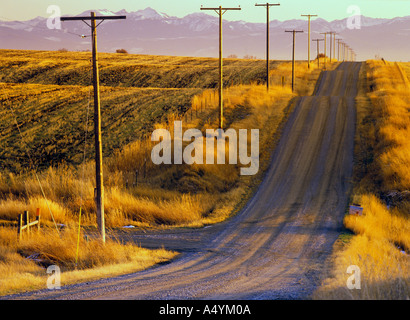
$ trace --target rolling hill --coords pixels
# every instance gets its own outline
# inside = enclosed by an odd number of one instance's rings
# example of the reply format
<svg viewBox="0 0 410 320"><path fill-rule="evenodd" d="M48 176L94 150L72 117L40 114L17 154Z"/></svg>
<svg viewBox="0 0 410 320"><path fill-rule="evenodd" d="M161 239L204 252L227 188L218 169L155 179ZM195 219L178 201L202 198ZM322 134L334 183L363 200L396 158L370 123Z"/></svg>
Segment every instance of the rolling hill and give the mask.
<svg viewBox="0 0 410 320"><path fill-rule="evenodd" d="M0 113L0 161L2 169L7 169L18 173L30 164L26 148L30 150L34 165L43 168L61 163L76 164L82 163L85 128L89 133L89 141L93 140L92 119L92 98L90 53L5 50L0 50L0 101L3 107ZM154 124L163 122L171 115L181 116L191 107L193 97L206 89L212 89L217 86L218 72L218 60L211 58L200 58L115 54L100 54L100 71L102 122L104 145L104 156L110 155L128 143L140 139L153 130ZM265 76L265 62L260 60L231 59L225 62L225 85L263 83ZM281 63L272 60L272 68ZM86 127L87 110L89 115ZM23 142L18 130L22 132ZM94 145L89 142L90 148Z"/></svg>

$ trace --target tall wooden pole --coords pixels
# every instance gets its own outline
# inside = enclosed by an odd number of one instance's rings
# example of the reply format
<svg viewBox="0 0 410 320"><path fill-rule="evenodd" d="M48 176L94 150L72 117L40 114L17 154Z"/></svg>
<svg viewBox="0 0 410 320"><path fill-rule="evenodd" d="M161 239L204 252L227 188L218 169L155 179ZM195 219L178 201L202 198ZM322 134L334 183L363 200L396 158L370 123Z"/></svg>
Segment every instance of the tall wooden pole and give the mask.
<svg viewBox="0 0 410 320"><path fill-rule="evenodd" d="M280 6L280 4L273 4L268 3L264 4L255 4L255 6L262 6L266 7L267 13L267 20L266 25L267 23L266 40L266 82L267 90L269 90L270 84L270 75L269 77L270 68L269 64L270 58L270 44L269 46L270 38L270 25L269 10L271 6Z"/></svg>
<svg viewBox="0 0 410 320"><path fill-rule="evenodd" d="M224 125L223 120L223 26L222 28L223 21L222 16L223 18L222 8L223 7L219 6L219 128L223 130Z"/></svg>
<svg viewBox="0 0 410 320"><path fill-rule="evenodd" d="M332 62L332 32L328 33L330 34L329 51L329 55L330 63Z"/></svg>
<svg viewBox="0 0 410 320"><path fill-rule="evenodd" d="M104 197L103 174L102 142L101 127L101 114L99 90L99 75L98 62L96 20L109 20L126 19L126 16L108 16L96 17L95 12L91 12L90 17L61 17L61 21L83 21L91 28L92 44L92 54L93 76L94 102L94 123L95 145L95 155L96 177L95 199L97 215L97 223L102 242L105 243L105 230L104 207ZM91 21L91 25L90 25L85 21Z"/></svg>
<svg viewBox="0 0 410 320"><path fill-rule="evenodd" d="M294 91L295 79L295 34L298 33L303 33L303 31L299 31L293 30L291 31L286 31L284 32L289 32L293 33L293 41L292 58L292 92Z"/></svg>
<svg viewBox="0 0 410 320"><path fill-rule="evenodd" d="M226 11L231 10L241 10L241 7L235 8L225 8L221 6L215 8L205 8L201 7L201 10L211 10L216 12L219 16L219 91L219 129L223 129L224 125L223 120L223 16Z"/></svg>
<svg viewBox="0 0 410 320"><path fill-rule="evenodd" d="M270 86L269 79L269 56L270 58L269 50L270 26L269 27L270 22L269 15L269 7L268 2L266 7L267 13L267 23L266 42L266 82L268 92L269 90L269 84Z"/></svg>
<svg viewBox="0 0 410 320"><path fill-rule="evenodd" d="M295 32L293 32L293 41L292 58L292 93L294 90L295 73Z"/></svg>
<svg viewBox="0 0 410 320"><path fill-rule="evenodd" d="M320 68L320 49L319 42L321 41L325 41L322 39L314 39L311 41L316 41L317 43L317 52L318 68Z"/></svg>
<svg viewBox="0 0 410 320"><path fill-rule="evenodd" d="M338 43L338 51L337 60L340 61L340 47L342 39L338 39L336 40Z"/></svg>
<svg viewBox="0 0 410 320"><path fill-rule="evenodd" d="M303 16L308 17L308 67L310 70L310 43L311 27L311 17L317 17L317 15L307 14L309 15L300 15Z"/></svg>
<svg viewBox="0 0 410 320"><path fill-rule="evenodd" d="M96 19L91 19L92 42L93 77L94 99L94 122L95 144L95 154L96 176L96 191L95 196L97 215L97 221L98 229L100 233L102 241L105 242L105 229L104 206L104 197L103 174L102 142L101 129L101 114L99 90L99 72L98 63L97 42ZM95 17L95 12L91 12L91 18Z"/></svg>
<svg viewBox="0 0 410 320"><path fill-rule="evenodd" d="M326 32L324 33L320 33L324 35L324 68L326 71L326 57L327 41L327 34L330 34Z"/></svg>

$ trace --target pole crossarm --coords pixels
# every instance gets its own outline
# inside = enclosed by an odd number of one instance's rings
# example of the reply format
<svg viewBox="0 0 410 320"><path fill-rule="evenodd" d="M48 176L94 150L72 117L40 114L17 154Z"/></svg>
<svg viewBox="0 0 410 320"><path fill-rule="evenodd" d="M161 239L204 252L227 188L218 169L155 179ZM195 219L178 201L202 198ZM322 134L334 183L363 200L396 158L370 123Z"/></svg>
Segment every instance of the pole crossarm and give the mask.
<svg viewBox="0 0 410 320"><path fill-rule="evenodd" d="M126 16L97 16L93 17L87 16L83 16L85 17L61 17L60 20L63 21L74 21L78 20L82 21L100 20L115 20L126 19Z"/></svg>
<svg viewBox="0 0 410 320"><path fill-rule="evenodd" d="M207 8L201 7L200 10L220 10L220 9L225 11L230 10L240 10L243 8L239 7L227 8L221 7L211 8Z"/></svg>
<svg viewBox="0 0 410 320"><path fill-rule="evenodd" d="M212 8L207 8L201 7L200 10L205 10L214 11L218 14L223 15L228 11L233 10L241 10L241 8L240 7L226 8L222 7Z"/></svg>
<svg viewBox="0 0 410 320"><path fill-rule="evenodd" d="M302 33L305 31L291 30L285 30L285 32L294 33Z"/></svg>
<svg viewBox="0 0 410 320"><path fill-rule="evenodd" d="M91 28L93 28L93 26L87 23L87 21L96 21L100 20L100 21L95 27L96 28L105 20L121 20L126 19L126 16L122 15L120 16L94 16L66 17L61 17L60 20L63 21L82 21L88 26Z"/></svg>
<svg viewBox="0 0 410 320"><path fill-rule="evenodd" d="M276 6L280 6L280 5L279 3L275 4L265 3L267 4L255 4L255 6L269 7Z"/></svg>

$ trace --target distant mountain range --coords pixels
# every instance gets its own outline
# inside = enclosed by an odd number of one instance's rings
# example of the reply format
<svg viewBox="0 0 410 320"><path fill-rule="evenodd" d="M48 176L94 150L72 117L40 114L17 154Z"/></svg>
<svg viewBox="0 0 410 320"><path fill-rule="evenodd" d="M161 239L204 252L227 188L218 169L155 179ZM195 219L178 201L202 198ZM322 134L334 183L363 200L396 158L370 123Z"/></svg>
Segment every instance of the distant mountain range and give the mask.
<svg viewBox="0 0 410 320"><path fill-rule="evenodd" d="M105 21L98 28L98 49L102 52L113 52L117 49L123 48L132 53L164 55L218 57L218 16L201 13L195 13L179 18L160 13L151 8L134 12L101 10L95 10L97 15L127 15L127 20ZM324 37L319 32L334 31L357 52L358 60L372 59L378 56L389 60L410 61L410 16L387 19L370 18L361 16L361 29L347 29L347 19L328 21L320 18L314 19L311 24L312 39ZM48 29L45 17L38 17L28 21L0 21L0 48L8 49L56 50L64 48L73 51L90 50L90 37L81 38L90 34L90 28L81 21L62 22L62 30ZM243 21L224 21L224 57L234 54L240 58L247 55L265 59L265 39L266 25L262 23L251 23ZM291 59L292 35L283 31L294 29L307 31L307 19L294 19L285 21L272 20L270 24L271 36L271 59ZM297 35L296 59L307 59L307 33ZM316 57L316 44L312 42L312 57ZM89 16L91 11L86 11L77 16ZM323 52L323 41L320 46Z"/></svg>

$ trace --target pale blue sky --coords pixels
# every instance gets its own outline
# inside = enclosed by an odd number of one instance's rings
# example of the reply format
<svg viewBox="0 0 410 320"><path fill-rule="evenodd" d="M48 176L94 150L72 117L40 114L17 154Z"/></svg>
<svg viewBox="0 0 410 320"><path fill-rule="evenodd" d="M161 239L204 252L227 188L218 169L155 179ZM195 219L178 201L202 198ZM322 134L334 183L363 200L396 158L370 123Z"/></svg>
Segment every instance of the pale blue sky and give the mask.
<svg viewBox="0 0 410 320"><path fill-rule="evenodd" d="M151 7L158 11L174 16L182 17L188 14L200 11L200 6L236 6L241 5L242 11L232 11L226 14L225 19L230 20L243 20L251 22L265 22L265 12L263 8L255 7L255 3L267 3L263 0L245 0L241 1L233 0L149 0L36 0L0 0L0 17L14 20L27 20L39 16L48 16L46 10L49 5L59 5L63 14L74 15L90 9L106 9L117 11L124 9L128 11L136 11L147 7ZM327 20L342 19L348 17L347 8L351 5L358 6L361 10L361 15L380 18L391 18L410 15L410 0L285 0L276 0L269 3L281 3L280 7L271 8L271 19L286 20L296 18L300 18L300 14L316 14Z"/></svg>

